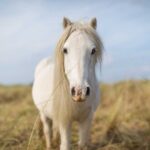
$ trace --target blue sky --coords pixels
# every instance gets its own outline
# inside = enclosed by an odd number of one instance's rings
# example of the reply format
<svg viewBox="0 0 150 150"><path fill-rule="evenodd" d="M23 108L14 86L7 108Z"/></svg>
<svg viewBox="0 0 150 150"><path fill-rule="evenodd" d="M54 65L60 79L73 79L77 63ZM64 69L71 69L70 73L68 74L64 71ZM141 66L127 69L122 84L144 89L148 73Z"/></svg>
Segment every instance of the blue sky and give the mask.
<svg viewBox="0 0 150 150"><path fill-rule="evenodd" d="M115 82L120 80L135 79L150 79L150 1L146 0L128 0L124 1L118 0L99 0L67 1L33 0L1 0L0 3L0 83L6 84L25 83L32 83L35 66L42 58L53 55L53 52L59 37L63 30L62 27L62 18L65 16L73 20L89 20L93 17L96 17L98 21L98 26L97 30L103 40L105 49L104 56L104 60L100 77L100 80L107 82Z"/></svg>

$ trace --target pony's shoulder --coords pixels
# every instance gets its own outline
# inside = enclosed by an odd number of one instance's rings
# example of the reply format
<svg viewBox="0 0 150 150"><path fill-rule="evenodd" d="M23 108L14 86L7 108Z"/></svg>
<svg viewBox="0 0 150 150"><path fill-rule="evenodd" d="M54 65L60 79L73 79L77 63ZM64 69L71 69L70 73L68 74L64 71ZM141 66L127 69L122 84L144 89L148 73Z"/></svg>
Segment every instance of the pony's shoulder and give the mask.
<svg viewBox="0 0 150 150"><path fill-rule="evenodd" d="M45 68L49 66L53 65L53 58L52 60L49 56L48 58L45 58L40 61L37 65L35 71L35 75L36 77L39 73L40 72Z"/></svg>

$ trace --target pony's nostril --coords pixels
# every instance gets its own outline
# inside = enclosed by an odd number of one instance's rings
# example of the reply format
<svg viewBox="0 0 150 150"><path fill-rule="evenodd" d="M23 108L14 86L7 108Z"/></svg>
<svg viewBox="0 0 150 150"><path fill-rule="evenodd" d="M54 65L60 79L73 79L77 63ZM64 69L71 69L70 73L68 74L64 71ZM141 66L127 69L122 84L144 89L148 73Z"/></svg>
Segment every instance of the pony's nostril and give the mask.
<svg viewBox="0 0 150 150"><path fill-rule="evenodd" d="M73 97L75 94L75 88L74 86L71 90L71 93Z"/></svg>
<svg viewBox="0 0 150 150"><path fill-rule="evenodd" d="M90 94L90 89L91 88L87 87L86 96L89 96Z"/></svg>

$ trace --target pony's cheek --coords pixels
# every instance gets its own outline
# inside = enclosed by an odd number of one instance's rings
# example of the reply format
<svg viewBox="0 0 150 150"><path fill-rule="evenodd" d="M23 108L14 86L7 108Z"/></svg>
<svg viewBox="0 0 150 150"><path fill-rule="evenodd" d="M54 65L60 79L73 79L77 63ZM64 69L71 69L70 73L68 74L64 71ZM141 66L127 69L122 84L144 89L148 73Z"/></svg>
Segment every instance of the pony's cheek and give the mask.
<svg viewBox="0 0 150 150"><path fill-rule="evenodd" d="M66 65L65 70L65 74L68 80L69 81L70 81L70 77L71 79L69 69Z"/></svg>
<svg viewBox="0 0 150 150"><path fill-rule="evenodd" d="M68 69L67 59L65 59L64 62L64 70L66 75L67 75L69 68Z"/></svg>

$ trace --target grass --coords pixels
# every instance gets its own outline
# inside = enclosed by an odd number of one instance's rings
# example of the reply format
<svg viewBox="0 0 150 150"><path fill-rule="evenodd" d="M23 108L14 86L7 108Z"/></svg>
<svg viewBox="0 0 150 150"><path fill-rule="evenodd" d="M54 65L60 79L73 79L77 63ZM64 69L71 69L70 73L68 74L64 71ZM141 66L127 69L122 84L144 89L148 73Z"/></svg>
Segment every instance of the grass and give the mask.
<svg viewBox="0 0 150 150"><path fill-rule="evenodd" d="M98 108L94 118L91 132L92 140L92 144L90 150L150 150L150 81L125 81L114 84L102 84L101 89L101 104ZM0 86L0 150L26 150L28 145L29 140L32 130L35 121L38 115L38 112L35 107L32 100L31 93L31 86L21 86ZM36 131L37 126L35 123L35 129L33 132L29 147L29 150L44 150L45 148L44 143L38 137L37 129ZM77 149L76 143L78 138L77 135L77 127L74 123L72 134L72 141L73 149Z"/></svg>

